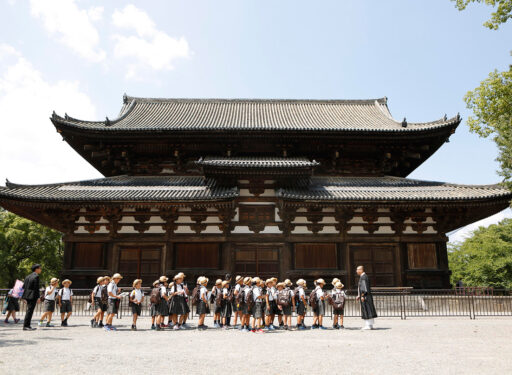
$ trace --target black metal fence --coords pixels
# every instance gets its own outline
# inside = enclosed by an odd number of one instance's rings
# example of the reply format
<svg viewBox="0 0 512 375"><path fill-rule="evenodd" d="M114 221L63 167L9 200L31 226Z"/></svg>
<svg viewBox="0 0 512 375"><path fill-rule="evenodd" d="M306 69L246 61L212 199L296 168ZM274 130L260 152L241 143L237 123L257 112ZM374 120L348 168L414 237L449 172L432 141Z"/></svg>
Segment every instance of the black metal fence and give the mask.
<svg viewBox="0 0 512 375"><path fill-rule="evenodd" d="M374 303L379 317L394 317L404 319L415 317L467 317L471 319L486 316L512 316L512 290L488 290L476 289L422 290L407 288L376 288L373 292ZM95 314L94 306L90 306L88 301L90 289L73 289L73 316L91 316ZM344 311L344 317L360 317L360 305L356 298L357 290L348 290ZM131 309L128 302L128 298L124 297L121 301L118 317L131 316ZM149 289L144 289L146 297L142 305L142 316L150 316ZM25 301L19 300L20 310L16 316L23 317L26 309ZM2 306L8 290L0 288L0 306ZM36 308L34 315L36 317L41 315L44 305L39 303ZM195 307L189 302L191 311L189 317L194 319L195 313ZM326 304L326 316L332 317L332 308ZM311 307L307 309L307 317L312 315ZM125 288L124 291L130 291L132 288ZM58 306L55 313L59 313Z"/></svg>

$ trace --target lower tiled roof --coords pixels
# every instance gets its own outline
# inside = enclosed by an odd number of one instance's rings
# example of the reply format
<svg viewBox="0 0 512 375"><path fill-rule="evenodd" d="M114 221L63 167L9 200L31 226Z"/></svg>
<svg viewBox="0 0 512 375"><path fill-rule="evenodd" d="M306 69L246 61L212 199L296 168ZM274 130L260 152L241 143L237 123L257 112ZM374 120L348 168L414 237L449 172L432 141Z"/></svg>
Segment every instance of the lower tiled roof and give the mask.
<svg viewBox="0 0 512 375"><path fill-rule="evenodd" d="M194 201L230 199L238 196L237 188L229 188L218 186L215 181L195 176L159 176L155 177L137 176L119 176L114 177L76 182L45 185L19 185L8 182L6 187L0 187L0 199L5 198L41 201L100 201L104 202L113 201Z"/></svg>
<svg viewBox="0 0 512 375"><path fill-rule="evenodd" d="M294 187L279 190L278 196L285 199L298 200L343 201L457 201L477 200L493 198L512 198L512 193L500 185L461 185L441 182L417 180L397 177L313 177L310 184L298 184Z"/></svg>

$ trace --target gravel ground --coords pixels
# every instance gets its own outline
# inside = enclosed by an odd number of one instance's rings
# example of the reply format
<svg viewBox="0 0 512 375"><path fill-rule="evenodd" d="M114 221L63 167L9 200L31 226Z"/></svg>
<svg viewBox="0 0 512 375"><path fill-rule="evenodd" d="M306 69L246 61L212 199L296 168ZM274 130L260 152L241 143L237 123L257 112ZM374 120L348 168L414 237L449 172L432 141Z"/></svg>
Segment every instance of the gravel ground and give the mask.
<svg viewBox="0 0 512 375"><path fill-rule="evenodd" d="M274 374L335 374L344 373L387 374L471 374L512 373L512 318L484 318L475 320L450 318L426 318L405 320L380 318L376 320L376 329L372 331L361 331L361 319L345 319L345 330L272 332L262 334L242 333L237 330L221 330L151 331L149 318L143 318L139 323L139 331L132 333L128 317L114 322L120 327L116 333L88 327L88 318L72 318L69 327L40 328L32 332L23 332L20 325L0 323L0 374L65 374L74 373L115 375L120 374L178 373L229 374L247 373ZM324 326L330 326L331 322L327 320Z"/></svg>

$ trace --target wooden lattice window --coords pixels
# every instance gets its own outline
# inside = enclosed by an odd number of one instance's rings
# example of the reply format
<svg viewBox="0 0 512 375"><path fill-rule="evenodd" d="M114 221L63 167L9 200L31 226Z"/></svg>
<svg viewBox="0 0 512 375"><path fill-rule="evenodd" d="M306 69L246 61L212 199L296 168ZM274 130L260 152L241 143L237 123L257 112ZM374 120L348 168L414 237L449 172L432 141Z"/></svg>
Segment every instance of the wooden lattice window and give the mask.
<svg viewBox="0 0 512 375"><path fill-rule="evenodd" d="M94 268L98 269L103 268L104 264L104 243L75 243L73 251L73 268Z"/></svg>
<svg viewBox="0 0 512 375"><path fill-rule="evenodd" d="M179 243L175 245L176 255L176 268L199 268L218 269L219 265L220 245L217 243Z"/></svg>
<svg viewBox="0 0 512 375"><path fill-rule="evenodd" d="M300 243L295 245L294 253L295 263L295 269L337 269L337 258L336 243Z"/></svg>
<svg viewBox="0 0 512 375"><path fill-rule="evenodd" d="M437 268L437 263L436 244L432 243L410 243L407 245L408 255L408 259L409 269L433 269Z"/></svg>
<svg viewBox="0 0 512 375"><path fill-rule="evenodd" d="M239 205L239 222L247 222L251 223L258 222L266 223L274 221L275 209L273 205Z"/></svg>

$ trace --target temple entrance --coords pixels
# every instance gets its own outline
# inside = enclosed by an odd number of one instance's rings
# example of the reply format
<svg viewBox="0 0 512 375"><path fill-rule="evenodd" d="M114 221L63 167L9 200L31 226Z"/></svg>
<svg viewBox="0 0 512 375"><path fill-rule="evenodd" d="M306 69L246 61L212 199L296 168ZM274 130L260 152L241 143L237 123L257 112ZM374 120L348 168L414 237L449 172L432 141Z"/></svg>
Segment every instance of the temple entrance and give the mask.
<svg viewBox="0 0 512 375"><path fill-rule="evenodd" d="M258 276L263 279L274 277L279 277L279 247L270 245L247 244L249 245L239 245L235 247L235 273L238 275L255 277L253 276Z"/></svg>
<svg viewBox="0 0 512 375"><path fill-rule="evenodd" d="M390 287L398 285L395 273L395 256L397 247L392 245L368 244L360 245L349 245L351 262L351 267L354 277L353 286L357 287L359 279L355 271L357 266L363 265L367 274L369 275L372 287Z"/></svg>
<svg viewBox="0 0 512 375"><path fill-rule="evenodd" d="M139 278L143 280L143 286L149 286L160 276L161 258L161 247L121 247L119 257L119 272L123 275L123 279L121 281L121 285L131 285L134 279Z"/></svg>

